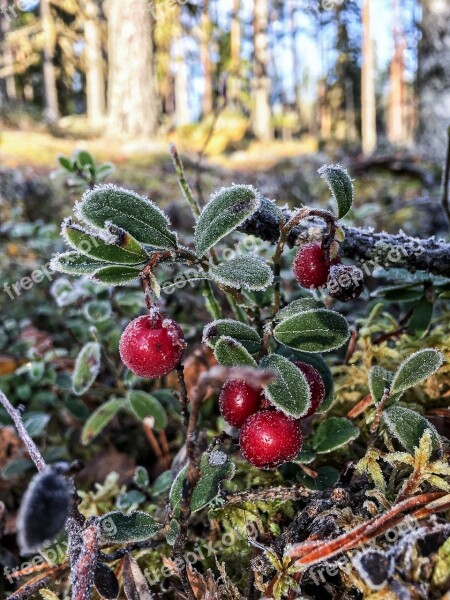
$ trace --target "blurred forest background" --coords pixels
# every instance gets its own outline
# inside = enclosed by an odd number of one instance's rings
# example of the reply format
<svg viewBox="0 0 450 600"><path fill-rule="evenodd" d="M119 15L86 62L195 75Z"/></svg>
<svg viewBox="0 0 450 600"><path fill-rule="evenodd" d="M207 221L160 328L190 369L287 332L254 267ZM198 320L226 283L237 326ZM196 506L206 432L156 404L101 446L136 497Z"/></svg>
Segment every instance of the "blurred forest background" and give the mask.
<svg viewBox="0 0 450 600"><path fill-rule="evenodd" d="M254 143L283 142L286 153L295 154L337 147L351 153L418 148L427 158L441 161L445 155L450 107L450 2L441 0L196 0L0 0L0 105L4 156L27 153L13 147L30 138L7 134L16 129L46 129L54 135L88 139L107 135L121 138L172 139L188 149L213 154L246 150Z"/></svg>

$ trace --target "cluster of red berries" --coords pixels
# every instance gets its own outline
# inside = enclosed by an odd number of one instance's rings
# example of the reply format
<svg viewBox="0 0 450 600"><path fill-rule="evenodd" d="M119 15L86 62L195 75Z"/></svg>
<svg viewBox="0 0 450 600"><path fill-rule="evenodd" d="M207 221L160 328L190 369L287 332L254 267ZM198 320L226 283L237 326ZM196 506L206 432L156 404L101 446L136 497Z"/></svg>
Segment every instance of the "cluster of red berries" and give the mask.
<svg viewBox="0 0 450 600"><path fill-rule="evenodd" d="M342 265L340 257L330 258L319 243L311 242L302 246L295 257L293 264L293 271L296 278L302 287L310 289L319 289L327 286L328 292L331 297L344 302L359 297L364 289L364 281L363 272L358 267L349 265Z"/></svg>
<svg viewBox="0 0 450 600"><path fill-rule="evenodd" d="M286 462L293 460L301 450L303 443L300 420L288 416L273 407L266 398L262 388L256 389L244 381L234 380L225 383L221 391L219 401L220 410L224 419L229 425L240 429L239 442L242 455L249 462L256 467L262 469L274 469ZM323 381L318 371L312 366L304 362L294 361L297 367L302 371L310 388L311 404L307 414L302 419L315 413L324 400L325 388Z"/></svg>
<svg viewBox="0 0 450 600"><path fill-rule="evenodd" d="M157 378L167 374L175 368L181 361L186 345L182 330L176 322L165 315L154 310L151 314L139 317L130 322L121 336L119 348L121 358L126 367L139 376L145 378Z"/></svg>

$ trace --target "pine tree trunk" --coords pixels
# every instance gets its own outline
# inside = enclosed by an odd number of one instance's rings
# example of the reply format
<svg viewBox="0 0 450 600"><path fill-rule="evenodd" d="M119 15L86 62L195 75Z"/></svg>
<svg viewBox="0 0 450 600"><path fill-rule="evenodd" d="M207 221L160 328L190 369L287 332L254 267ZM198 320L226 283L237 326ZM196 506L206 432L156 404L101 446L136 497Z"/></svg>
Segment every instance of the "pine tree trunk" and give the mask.
<svg viewBox="0 0 450 600"><path fill-rule="evenodd" d="M253 130L257 138L261 140L270 140L273 136L273 131L271 119L270 92L270 79L268 73L269 57L268 34L268 24L269 0L254 0L254 61L253 104L252 124Z"/></svg>
<svg viewBox="0 0 450 600"><path fill-rule="evenodd" d="M290 0L290 16L292 48L293 70L294 90L295 104L297 112L300 114L301 110L301 65L297 42L297 25L296 18L297 8L296 4L297 0Z"/></svg>
<svg viewBox="0 0 450 600"><path fill-rule="evenodd" d="M234 105L240 104L241 86L241 25L239 13L240 13L240 0L233 0L233 10L231 22L230 37L231 71L230 75L229 98L230 103Z"/></svg>
<svg viewBox="0 0 450 600"><path fill-rule="evenodd" d="M7 43L4 43L7 35L10 30L11 21L11 17L7 10L8 8L8 4L5 0L0 1L0 7L2 11L0 18L0 42L2 49L2 62L4 68L12 71L14 64L12 53ZM1 88L1 94L4 100L9 102L17 100L17 91L14 73L10 73L0 80Z"/></svg>
<svg viewBox="0 0 450 600"><path fill-rule="evenodd" d="M84 26L85 39L86 45L85 49L86 57L86 80L87 112L90 125L95 127L102 123L106 113L105 83L101 39L101 34L99 24L99 7L96 0L88 0L86 3L86 20Z"/></svg>
<svg viewBox="0 0 450 600"><path fill-rule="evenodd" d="M188 77L186 65L186 58L184 54L182 38L178 37L174 39L173 46L173 58L175 70L174 95L175 95L175 122L176 126L186 125L190 122L188 95Z"/></svg>
<svg viewBox="0 0 450 600"><path fill-rule="evenodd" d="M362 65L361 83L362 125L362 148L364 155L371 154L376 148L377 143L376 122L376 103L374 79L374 46L371 31L371 0L363 0L362 24L363 30Z"/></svg>
<svg viewBox="0 0 450 600"><path fill-rule="evenodd" d="M400 31L400 24L398 0L393 0L393 4L394 26L393 30L394 44L394 52L390 68L390 88L388 114L387 138L394 144L405 144L407 140L406 121L406 84L404 76L405 67L404 62L405 41L404 36Z"/></svg>
<svg viewBox="0 0 450 600"><path fill-rule="evenodd" d="M53 123L57 121L59 117L59 113L56 78L56 72L54 62L55 35L55 27L52 16L49 0L41 0L40 5L40 12L43 30L44 47L43 70L45 95L46 109L46 118L49 123Z"/></svg>
<svg viewBox="0 0 450 600"><path fill-rule="evenodd" d="M147 0L110 0L108 7L109 61L108 117L109 126L108 130L109 134L130 137L153 137L157 132L158 104L154 75L152 31L152 22Z"/></svg>
<svg viewBox="0 0 450 600"><path fill-rule="evenodd" d="M447 145L447 131L450 123L450 4L447 0L422 0L423 18L422 23L422 36L419 46L419 65L418 82L419 104L419 143L426 156L440 161L444 159Z"/></svg>
<svg viewBox="0 0 450 600"><path fill-rule="evenodd" d="M204 0L200 26L201 31L200 54L204 80L204 91L202 101L202 113L203 117L206 117L213 112L213 92L212 69L210 54L211 34L210 36L211 24L209 14L209 0Z"/></svg>

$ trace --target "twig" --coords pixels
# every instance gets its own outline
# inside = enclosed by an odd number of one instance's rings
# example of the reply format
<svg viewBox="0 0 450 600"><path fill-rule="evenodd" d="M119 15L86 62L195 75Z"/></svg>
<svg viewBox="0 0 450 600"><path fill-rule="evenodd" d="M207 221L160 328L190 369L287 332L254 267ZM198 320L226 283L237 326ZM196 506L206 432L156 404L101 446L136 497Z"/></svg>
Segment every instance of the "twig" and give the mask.
<svg viewBox="0 0 450 600"><path fill-rule="evenodd" d="M188 203L195 218L199 216L201 212L200 206L198 202L194 197L190 186L186 178L185 174L184 167L175 144L170 144L169 148L178 179L179 185L184 197Z"/></svg>
<svg viewBox="0 0 450 600"><path fill-rule="evenodd" d="M39 471L43 471L47 466L44 459L36 445L28 433L24 425L20 412L14 408L7 398L4 393L0 389L0 401L3 406L13 421L18 432L20 438L25 445L32 460Z"/></svg>
<svg viewBox="0 0 450 600"><path fill-rule="evenodd" d="M448 222L450 228L450 192L449 188L450 184L450 126L447 132L448 140L446 160L443 172L442 197L442 206Z"/></svg>
<svg viewBox="0 0 450 600"><path fill-rule="evenodd" d="M94 582L94 576L97 563L99 547L99 536L100 534L98 522L94 520L86 526L82 534L82 543L81 550L72 572L72 600L91 600L92 591Z"/></svg>
<svg viewBox="0 0 450 600"><path fill-rule="evenodd" d="M178 380L180 387L180 392L179 397L181 408L181 412L183 419L185 427L187 428L189 421L188 403L189 403L188 393L184 376L184 367L181 363L176 368Z"/></svg>

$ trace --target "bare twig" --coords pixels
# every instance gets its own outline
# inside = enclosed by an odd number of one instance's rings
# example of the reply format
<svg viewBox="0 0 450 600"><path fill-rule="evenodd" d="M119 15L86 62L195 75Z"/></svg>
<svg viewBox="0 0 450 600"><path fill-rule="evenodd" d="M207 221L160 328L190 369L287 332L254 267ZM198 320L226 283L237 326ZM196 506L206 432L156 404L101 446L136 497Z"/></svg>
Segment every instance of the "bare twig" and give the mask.
<svg viewBox="0 0 450 600"><path fill-rule="evenodd" d="M443 172L442 185L442 206L448 222L450 228L450 192L449 188L450 184L450 126L447 131L448 141L446 159Z"/></svg>
<svg viewBox="0 0 450 600"><path fill-rule="evenodd" d="M183 419L185 427L187 428L189 420L188 404L189 402L188 394L185 380L184 375L184 366L180 363L176 368L178 380L180 387L180 392L179 397L181 408L181 412Z"/></svg>
<svg viewBox="0 0 450 600"><path fill-rule="evenodd" d="M72 600L91 600L95 571L97 563L99 547L99 535L100 535L98 522L94 520L84 528L82 535L82 543L81 550L72 572Z"/></svg>
<svg viewBox="0 0 450 600"><path fill-rule="evenodd" d="M190 186L185 175L184 167L175 144L171 144L169 147L171 155L176 172L180 188L184 197L188 203L195 218L199 216L201 212L200 206L197 200L194 196Z"/></svg>
<svg viewBox="0 0 450 600"><path fill-rule="evenodd" d="M3 406L13 421L18 432L20 438L25 445L32 460L39 471L43 471L46 467L45 461L36 445L28 433L24 425L20 412L14 408L7 398L4 393L0 389L0 402Z"/></svg>

